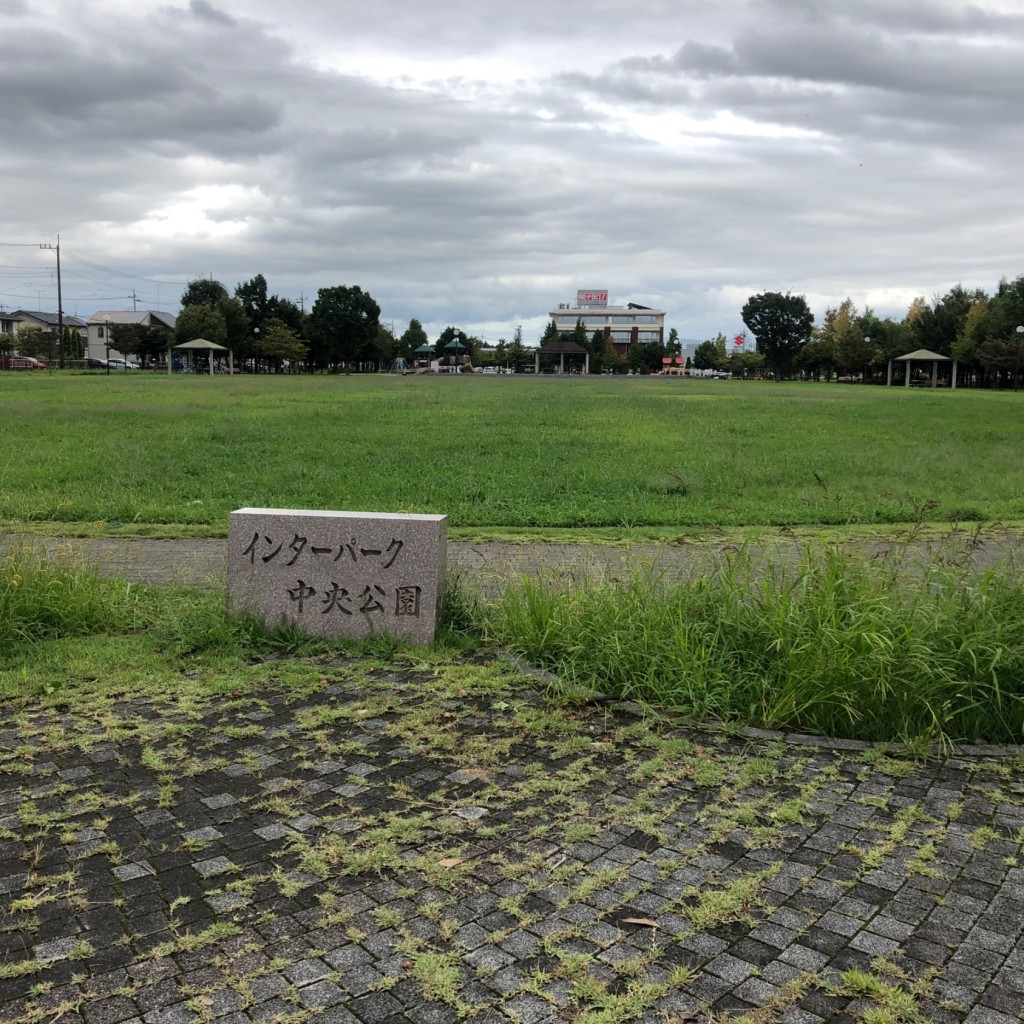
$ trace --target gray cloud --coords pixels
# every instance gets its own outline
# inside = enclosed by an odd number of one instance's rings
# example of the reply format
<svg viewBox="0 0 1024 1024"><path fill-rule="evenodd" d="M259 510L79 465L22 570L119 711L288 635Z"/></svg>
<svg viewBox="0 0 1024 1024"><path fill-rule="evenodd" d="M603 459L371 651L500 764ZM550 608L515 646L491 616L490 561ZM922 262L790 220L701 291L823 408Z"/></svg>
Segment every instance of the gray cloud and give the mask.
<svg viewBox="0 0 1024 1024"><path fill-rule="evenodd" d="M168 306L186 277L211 271L229 286L262 271L274 290L307 301L319 286L358 282L380 301L387 319L478 325L507 336L518 318L539 326L545 311L583 287L608 286L616 299L663 304L685 338L735 331L745 295L763 288L791 289L835 303L850 293L860 304L878 294L899 314L914 293L942 291L958 280L992 289L1000 276L1020 274L1018 179L1024 148L1016 126L1024 88L1023 17L992 5L893 0L853 0L840 6L790 0L734 0L714 8L695 0L634 4L616 0L524 0L515 6L484 0L450 0L434 4L293 1L286 11L270 0L194 0L168 5L110 0L85 20L71 0L46 0L46 7L0 1L0 29L32 39L0 63L0 131L18 143L2 151L4 240L49 240L59 230L68 249L134 274L139 292ZM87 314L91 295L125 294L124 280L84 275L66 282L65 293ZM0 269L0 302L23 306L29 275Z"/></svg>

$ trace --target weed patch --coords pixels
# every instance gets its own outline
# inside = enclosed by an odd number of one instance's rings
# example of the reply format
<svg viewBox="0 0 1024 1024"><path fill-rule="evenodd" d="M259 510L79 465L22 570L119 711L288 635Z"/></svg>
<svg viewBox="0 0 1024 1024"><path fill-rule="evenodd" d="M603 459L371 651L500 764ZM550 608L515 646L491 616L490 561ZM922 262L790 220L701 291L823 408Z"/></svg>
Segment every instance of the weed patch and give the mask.
<svg viewBox="0 0 1024 1024"><path fill-rule="evenodd" d="M1021 742L1024 732L1024 580L1012 564L1003 563L978 574L958 558L917 566L896 558L872 560L840 547L809 548L794 561L773 560L769 553L745 548L701 577L671 583L648 571L608 582L523 581L482 610L486 634L538 664L555 670L565 684L681 710L700 720L734 721L837 737L922 743L965 741ZM717 786L716 767L694 768L695 783ZM897 778L908 770L907 763L888 758L878 766Z"/></svg>

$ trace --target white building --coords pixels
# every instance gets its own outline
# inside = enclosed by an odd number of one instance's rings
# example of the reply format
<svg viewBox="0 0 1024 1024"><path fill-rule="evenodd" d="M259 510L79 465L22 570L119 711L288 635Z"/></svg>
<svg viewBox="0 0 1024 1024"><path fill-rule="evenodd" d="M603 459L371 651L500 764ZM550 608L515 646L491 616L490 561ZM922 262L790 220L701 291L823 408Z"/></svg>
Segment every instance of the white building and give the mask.
<svg viewBox="0 0 1024 1024"><path fill-rule="evenodd" d="M608 304L608 290L578 290L575 303L564 303L548 313L560 333L571 333L575 328L578 319L583 321L587 330L588 337L592 337L595 331L603 331L618 355L626 355L631 345L660 342L664 341L665 333L664 324L666 315L664 311L630 302L625 306L612 306Z"/></svg>

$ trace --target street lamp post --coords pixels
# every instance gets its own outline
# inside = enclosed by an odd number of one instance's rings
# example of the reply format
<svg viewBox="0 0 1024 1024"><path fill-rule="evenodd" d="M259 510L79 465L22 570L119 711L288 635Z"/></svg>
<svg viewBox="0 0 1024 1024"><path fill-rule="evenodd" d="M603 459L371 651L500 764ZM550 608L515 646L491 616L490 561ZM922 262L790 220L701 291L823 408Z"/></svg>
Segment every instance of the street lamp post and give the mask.
<svg viewBox="0 0 1024 1024"><path fill-rule="evenodd" d="M1022 343L1024 343L1024 325L1018 325L1016 328L1016 351L1014 381L1014 391L1019 390L1020 367Z"/></svg>
<svg viewBox="0 0 1024 1024"><path fill-rule="evenodd" d="M111 318L108 316L104 318L105 330L106 368L106 372L109 377L110 371L110 359L109 355L110 351L110 340Z"/></svg>
<svg viewBox="0 0 1024 1024"><path fill-rule="evenodd" d="M254 367L254 371L257 375L259 372L259 351L260 329L258 326L253 329L255 340Z"/></svg>

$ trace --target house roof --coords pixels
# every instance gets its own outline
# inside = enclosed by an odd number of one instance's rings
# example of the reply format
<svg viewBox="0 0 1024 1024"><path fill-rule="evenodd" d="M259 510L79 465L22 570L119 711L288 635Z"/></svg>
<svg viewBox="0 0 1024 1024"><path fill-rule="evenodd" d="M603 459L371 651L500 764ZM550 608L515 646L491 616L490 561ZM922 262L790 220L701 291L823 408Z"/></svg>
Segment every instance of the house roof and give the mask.
<svg viewBox="0 0 1024 1024"><path fill-rule="evenodd" d="M901 356L895 357L895 361L951 361L951 357L939 354L926 349L919 349Z"/></svg>
<svg viewBox="0 0 1024 1024"><path fill-rule="evenodd" d="M107 320L115 324L144 324L152 326L161 326L173 330L177 318L172 314L166 312L149 310L135 311L116 310L114 311L99 311L89 318L88 324L95 326L103 325Z"/></svg>
<svg viewBox="0 0 1024 1024"><path fill-rule="evenodd" d="M34 319L49 326L57 326L59 322L59 317L57 313L52 313L19 309L8 316L13 319L22 319L27 318ZM64 326L87 327L86 322L78 317L64 313L63 322Z"/></svg>

